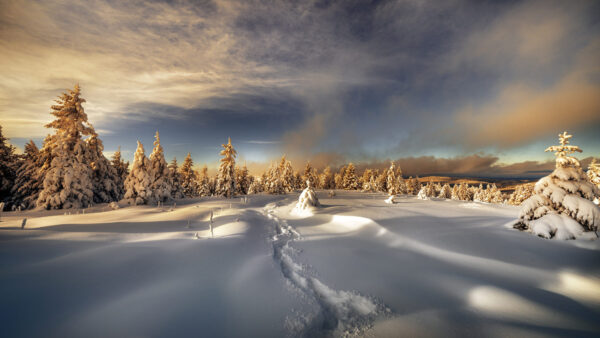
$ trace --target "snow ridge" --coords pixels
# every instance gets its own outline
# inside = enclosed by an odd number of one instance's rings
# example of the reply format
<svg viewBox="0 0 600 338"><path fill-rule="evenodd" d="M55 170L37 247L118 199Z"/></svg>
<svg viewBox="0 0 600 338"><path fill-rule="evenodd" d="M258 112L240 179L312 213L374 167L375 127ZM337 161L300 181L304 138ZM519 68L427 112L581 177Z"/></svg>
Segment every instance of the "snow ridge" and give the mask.
<svg viewBox="0 0 600 338"><path fill-rule="evenodd" d="M283 275L290 283L292 287L298 290L309 299L309 303L314 303L318 308L317 312L309 315L299 315L298 320L288 322L287 325L293 336L318 336L332 334L336 336L352 336L363 335L365 331L371 328L376 316L381 313L390 312L387 308L371 298L361 295L354 291L335 290L329 287L315 277L304 267L293 260L299 251L290 245L293 241L301 239L301 235L289 224L275 215L272 204L264 208L265 215L274 222L276 233L272 239L274 260L280 264Z"/></svg>

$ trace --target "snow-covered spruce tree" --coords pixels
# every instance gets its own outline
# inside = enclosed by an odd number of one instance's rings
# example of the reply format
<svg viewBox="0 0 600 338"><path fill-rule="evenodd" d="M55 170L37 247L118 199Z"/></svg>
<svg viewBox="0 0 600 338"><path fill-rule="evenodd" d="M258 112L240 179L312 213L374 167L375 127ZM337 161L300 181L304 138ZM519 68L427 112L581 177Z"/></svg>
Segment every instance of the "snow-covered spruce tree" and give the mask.
<svg viewBox="0 0 600 338"><path fill-rule="evenodd" d="M400 194L406 194L407 192L407 187L406 182L403 177L402 169L401 168L399 164L397 167L395 177L396 175L396 185L397 193Z"/></svg>
<svg viewBox="0 0 600 338"><path fill-rule="evenodd" d="M134 157L132 168L124 184L125 186L125 192L124 199L127 203L135 205L146 204L153 203L151 186L152 180L151 168L149 160L145 155L145 151L141 142L137 140L137 148Z"/></svg>
<svg viewBox="0 0 600 338"><path fill-rule="evenodd" d="M414 178L411 176L406 183L407 190L407 194L409 194L416 195L421 188L421 184L419 183L418 178Z"/></svg>
<svg viewBox="0 0 600 338"><path fill-rule="evenodd" d="M120 178L115 167L113 167L108 159L103 155L103 145L96 132L92 130L92 134L86 141L88 147L87 160L92 170L92 181L95 203L105 203L117 201L122 197L122 191L119 185Z"/></svg>
<svg viewBox="0 0 600 338"><path fill-rule="evenodd" d="M182 188L183 192L186 197L195 197L199 195L199 189L195 171L193 169L193 161L190 153L188 153L180 169L181 183ZM202 196L208 196L207 194Z"/></svg>
<svg viewBox="0 0 600 338"><path fill-rule="evenodd" d="M41 165L40 160L40 152L32 139L25 145L21 163L16 172L16 179L11 191L10 203L12 207L26 209L35 207L35 203L42 186L40 180L38 180L37 173Z"/></svg>
<svg viewBox="0 0 600 338"><path fill-rule="evenodd" d="M318 177L315 170L311 165L310 162L307 162L304 171L302 185L304 188L306 181L310 181L313 188L317 186Z"/></svg>
<svg viewBox="0 0 600 338"><path fill-rule="evenodd" d="M343 189L348 190L354 190L358 189L358 179L356 175L356 171L354 166L353 163L349 163L346 169L345 173L343 177Z"/></svg>
<svg viewBox="0 0 600 338"><path fill-rule="evenodd" d="M183 192L183 188L181 182L182 181L178 165L176 158L172 158L174 159L169 163L168 167L169 173L169 184L171 187L171 197L175 199L180 199L185 197Z"/></svg>
<svg viewBox="0 0 600 338"><path fill-rule="evenodd" d="M19 166L18 156L15 153L15 147L8 143L8 139L3 136L2 130L2 126L0 126L0 202L8 202L9 198L11 195L11 191L14 185L16 177L16 171ZM5 208L8 207L8 203L5 203Z"/></svg>
<svg viewBox="0 0 600 338"><path fill-rule="evenodd" d="M125 191L124 188L124 183L129 173L129 161L126 162L122 159L120 145L117 151L113 155L111 162L112 166L115 168L117 175L117 179L116 184L117 186L119 199L122 199Z"/></svg>
<svg viewBox="0 0 600 338"><path fill-rule="evenodd" d="M50 209L71 208L80 208L92 205L94 196L92 177L93 173L87 158L88 146L82 138L84 136L91 136L94 132L88 121L82 105L85 101L80 95L80 88L77 84L74 89L62 94L56 101L57 104L52 106L52 114L57 118L45 127L56 129L55 134L46 138L42 152L48 154L47 161L41 169L44 174L43 187L39 194L36 204L38 208Z"/></svg>
<svg viewBox="0 0 600 338"><path fill-rule="evenodd" d="M248 193L249 183L248 169L247 168L245 164L242 168L236 168L235 171L237 186L237 193L240 194L244 195Z"/></svg>
<svg viewBox="0 0 600 338"><path fill-rule="evenodd" d="M497 188L496 184L492 184L489 191L486 196L486 202L491 203L495 203L499 204L504 202L504 199L501 191Z"/></svg>
<svg viewBox="0 0 600 338"><path fill-rule="evenodd" d="M387 185L387 169L383 169L381 173L377 172L377 176L375 182L377 191L386 192L386 194L388 190Z"/></svg>
<svg viewBox="0 0 600 338"><path fill-rule="evenodd" d="M516 187L514 191L510 196L508 200L508 204L515 205L521 205L522 202L531 197L533 193L534 185L532 184L521 184Z"/></svg>
<svg viewBox="0 0 600 338"><path fill-rule="evenodd" d="M458 190L457 195L458 193L458 199L464 201L471 201L472 199L472 193L469 189L469 186L465 181L458 186Z"/></svg>
<svg viewBox="0 0 600 338"><path fill-rule="evenodd" d="M168 166L164 156L164 152L160 142L159 132L157 131L155 135L154 148L149 158L151 170L151 183L150 187L152 194L152 202L164 202L170 200L172 188L170 185Z"/></svg>
<svg viewBox="0 0 600 338"><path fill-rule="evenodd" d="M233 148L230 137L227 144L222 144L223 149L220 153L223 157L219 168L217 176L216 188L216 194L229 198L232 198L234 195L236 190L235 171L235 158L238 152Z"/></svg>
<svg viewBox="0 0 600 338"><path fill-rule="evenodd" d="M483 186L481 182L478 187L474 189L473 197L473 201L480 202L485 202L485 191L483 188Z"/></svg>
<svg viewBox="0 0 600 338"><path fill-rule="evenodd" d="M214 190L214 188L212 185L211 180L208 175L208 169L206 165L204 165L202 169L197 182L198 188L198 195L201 196L211 196Z"/></svg>
<svg viewBox="0 0 600 338"><path fill-rule="evenodd" d="M375 172L371 169L366 169L363 174L362 179L362 191L365 192L373 192L377 191L375 181Z"/></svg>
<svg viewBox="0 0 600 338"><path fill-rule="evenodd" d="M279 166L279 172L281 176L281 183L286 192L292 192L294 189L294 173L291 161L287 160L283 154Z"/></svg>
<svg viewBox="0 0 600 338"><path fill-rule="evenodd" d="M328 165L324 170L320 176L321 185L323 189L335 189L335 179L330 167Z"/></svg>
<svg viewBox="0 0 600 338"><path fill-rule="evenodd" d="M600 164L596 163L596 159L594 157L588 167L587 174L587 175L589 179L596 187L600 189ZM599 204L600 200L600 196L595 196L594 201L595 204Z"/></svg>
<svg viewBox="0 0 600 338"><path fill-rule="evenodd" d="M555 152L556 158L556 169L549 175L539 180L536 184L534 190L534 195L522 203L519 219L514 227L521 230L525 230L544 238L569 239L582 238L597 238L597 232L600 221L600 208L591 201L599 192L598 188L588 180L577 159L569 155L575 152L581 152L580 147L569 145L569 140L572 136L565 132L559 135L560 145L549 147L545 150Z"/></svg>
<svg viewBox="0 0 600 338"><path fill-rule="evenodd" d="M314 190L312 187L312 183L307 179L306 186L307 186L300 195L297 203L295 207L299 211L306 210L312 207L319 207L320 203Z"/></svg>
<svg viewBox="0 0 600 338"><path fill-rule="evenodd" d="M395 166L394 162L392 160L390 167L387 171L387 176L386 183L388 190L388 194L391 195L395 195L399 193L397 187L396 169Z"/></svg>
<svg viewBox="0 0 600 338"><path fill-rule="evenodd" d="M439 194L438 195L439 198L444 198L448 199L451 198L452 194L452 190L449 185L449 184L445 183L442 187Z"/></svg>
<svg viewBox="0 0 600 338"><path fill-rule="evenodd" d="M286 191L281 178L282 178L281 171L281 167L271 163L269 169L268 167L264 190L270 194L285 194Z"/></svg>

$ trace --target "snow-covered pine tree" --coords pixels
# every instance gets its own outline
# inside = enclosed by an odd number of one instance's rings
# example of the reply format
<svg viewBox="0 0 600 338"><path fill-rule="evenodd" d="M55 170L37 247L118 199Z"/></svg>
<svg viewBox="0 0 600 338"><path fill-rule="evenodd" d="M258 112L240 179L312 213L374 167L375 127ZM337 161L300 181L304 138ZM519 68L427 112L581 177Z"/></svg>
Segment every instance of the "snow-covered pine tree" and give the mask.
<svg viewBox="0 0 600 338"><path fill-rule="evenodd" d="M416 195L420 189L421 187L420 182L419 184L418 178L414 178L411 176L406 183L407 190L407 194L409 194Z"/></svg>
<svg viewBox="0 0 600 338"><path fill-rule="evenodd" d="M103 151L104 150L102 141L98 138L98 134L92 129L91 135L86 141L88 147L88 151L86 155L87 159L86 161L90 166L92 170L92 181L95 203L107 203L119 200L122 196L122 191L118 184L120 180L117 170L113 167L108 159L104 156Z"/></svg>
<svg viewBox="0 0 600 338"><path fill-rule="evenodd" d="M170 185L168 166L164 156L164 152L160 142L159 132L157 131L155 135L154 148L149 158L151 170L151 182L150 189L152 193L152 198L153 202L164 202L170 200L172 188Z"/></svg>
<svg viewBox="0 0 600 338"><path fill-rule="evenodd" d="M504 202L504 198L501 191L497 188L496 184L492 184L490 191L487 197L487 201L490 203L497 203L499 204Z"/></svg>
<svg viewBox="0 0 600 338"><path fill-rule="evenodd" d="M394 195L399 194L397 185L396 170L394 162L392 160L390 167L387 171L387 174L386 185L388 189L388 194L390 195Z"/></svg>
<svg viewBox="0 0 600 338"><path fill-rule="evenodd" d="M216 194L229 198L232 198L234 195L236 190L235 171L235 159L238 152L233 148L230 137L227 144L222 144L223 150L219 153L224 157L220 160L221 162L217 175L216 190Z"/></svg>
<svg viewBox="0 0 600 338"><path fill-rule="evenodd" d="M386 194L388 190L387 183L387 169L383 169L381 173L377 172L376 183L376 187L377 191L386 192Z"/></svg>
<svg viewBox="0 0 600 338"><path fill-rule="evenodd" d="M594 157L588 167L587 173L586 173L590 181L600 189L600 163L597 163L595 158ZM600 197L600 196L596 196L597 198Z"/></svg>
<svg viewBox="0 0 600 338"><path fill-rule="evenodd" d="M211 187L211 181L208 175L208 169L206 165L204 165L199 176L198 183L198 195L201 196L211 196L214 188Z"/></svg>
<svg viewBox="0 0 600 338"><path fill-rule="evenodd" d="M145 155L145 151L141 142L137 140L137 148L134 157L134 161L130 172L124 183L125 189L124 199L127 203L135 205L146 204L153 203L151 187L152 181L151 167L148 159Z"/></svg>
<svg viewBox="0 0 600 338"><path fill-rule="evenodd" d="M57 118L45 127L56 129L55 134L46 138L42 151L45 162L41 169L44 176L43 181L43 187L36 202L37 207L46 209L73 208L80 208L92 205L94 196L92 178L92 169L87 161L86 154L89 148L82 137L92 135L94 131L88 121L82 105L85 101L80 95L80 88L77 84L74 89L62 94L56 101L57 104L52 106L52 114Z"/></svg>
<svg viewBox="0 0 600 338"><path fill-rule="evenodd" d="M472 194L469 189L469 185L465 182L464 182L460 184L458 188L458 199L464 201L471 201L472 199Z"/></svg>
<svg viewBox="0 0 600 338"><path fill-rule="evenodd" d="M171 197L175 199L180 199L185 197L183 191L181 174L179 173L179 169L177 161L175 156L168 166L169 174L168 178L169 180L169 184L171 187Z"/></svg>
<svg viewBox="0 0 600 338"><path fill-rule="evenodd" d="M286 191L283 184L282 180L281 169L283 169L272 162L268 169L265 184L265 191L271 194L285 194Z"/></svg>
<svg viewBox="0 0 600 338"><path fill-rule="evenodd" d="M443 185L438 195L439 198L444 198L448 199L452 197L452 190L448 184L447 183Z"/></svg>
<svg viewBox="0 0 600 338"><path fill-rule="evenodd" d="M236 171L237 193L240 194L244 195L248 194L249 182L248 170L245 164L242 168L236 168L235 173Z"/></svg>
<svg viewBox="0 0 600 338"><path fill-rule="evenodd" d="M425 187L425 192L426 196L430 198L433 197L437 197L437 194L436 189L434 184L431 181L427 183Z"/></svg>
<svg viewBox="0 0 600 338"><path fill-rule="evenodd" d="M196 174L193 168L193 161L190 153L188 153L180 169L181 183L182 188L183 192L186 197L195 197L199 195L199 189ZM201 196L207 196L206 194Z"/></svg>
<svg viewBox="0 0 600 338"><path fill-rule="evenodd" d="M362 179L362 191L367 192L372 192L377 191L374 176L374 171L371 169L366 169L363 174Z"/></svg>
<svg viewBox="0 0 600 338"><path fill-rule="evenodd" d="M569 140L572 136L565 132L559 135L560 145L548 147L546 151L556 152L556 169L549 175L539 180L536 184L534 190L534 195L522 203L519 219L515 225L516 229L525 230L544 238L573 239L578 237L597 238L596 232L600 223L600 208L591 201L600 192L598 188L588 180L577 159L569 155L575 152L581 152L580 147L569 145Z"/></svg>
<svg viewBox="0 0 600 338"><path fill-rule="evenodd" d="M291 161L287 160L283 154L279 166L279 170L281 177L281 183L286 192L292 192L294 189L294 173Z"/></svg>
<svg viewBox="0 0 600 338"><path fill-rule="evenodd" d="M310 162L307 162L304 171L303 180L302 185L303 183L303 187L306 183L306 181L310 181L313 188L317 186L318 177L315 170L311 165Z"/></svg>
<svg viewBox="0 0 600 338"><path fill-rule="evenodd" d="M406 194L407 192L407 187L406 182L403 177L402 169L401 169L400 165L397 166L396 175L396 181L397 193L400 194Z"/></svg>
<svg viewBox="0 0 600 338"><path fill-rule="evenodd" d="M485 202L485 195L482 183L480 183L478 187L474 189L473 197L473 201L480 202Z"/></svg>
<svg viewBox="0 0 600 338"><path fill-rule="evenodd" d="M18 157L15 153L15 147L8 143L8 139L2 135L2 126L0 126L0 202L7 202L11 196L11 191L15 183L16 175L16 171L20 164L18 160ZM8 208L8 203L5 203L5 208Z"/></svg>
<svg viewBox="0 0 600 338"><path fill-rule="evenodd" d="M508 203L512 205L521 205L521 203L532 196L534 188L534 184L528 183L526 184L518 185L515 190L510 196Z"/></svg>
<svg viewBox="0 0 600 338"><path fill-rule="evenodd" d="M349 163L346 169L345 173L343 177L343 189L348 190L354 190L358 189L358 179L356 175L356 171L354 166L353 163Z"/></svg>
<svg viewBox="0 0 600 338"><path fill-rule="evenodd" d="M452 186L451 195L451 199L454 200L460 200L459 195L459 185L460 184L456 183Z"/></svg>
<svg viewBox="0 0 600 338"><path fill-rule="evenodd" d="M324 170L322 174L320 176L321 185L323 189L335 189L335 179L330 167L328 165Z"/></svg>
<svg viewBox="0 0 600 338"><path fill-rule="evenodd" d="M33 208L37 199L42 186L42 182L38 179L37 172L41 166L40 159L40 152L32 139L25 145L21 163L16 172L16 179L11 191L10 203L12 207L26 209Z"/></svg>
<svg viewBox="0 0 600 338"><path fill-rule="evenodd" d="M124 188L124 183L129 173L129 162L124 161L121 156L121 150L120 145L117 151L113 155L111 162L112 166L115 168L117 175L117 179L116 184L117 186L119 199L122 199L125 191Z"/></svg>

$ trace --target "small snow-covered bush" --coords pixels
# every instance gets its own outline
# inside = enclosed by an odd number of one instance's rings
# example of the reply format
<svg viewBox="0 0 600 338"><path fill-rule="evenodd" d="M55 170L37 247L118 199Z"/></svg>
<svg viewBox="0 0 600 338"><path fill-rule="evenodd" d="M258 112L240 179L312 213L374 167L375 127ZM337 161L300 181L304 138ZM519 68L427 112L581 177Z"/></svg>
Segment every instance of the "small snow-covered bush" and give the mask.
<svg viewBox="0 0 600 338"><path fill-rule="evenodd" d="M316 195L316 194L311 185L310 180L306 181L307 187L303 191L300 196L295 208L299 210L305 210L311 207L316 207L320 206L320 203Z"/></svg>
<svg viewBox="0 0 600 338"><path fill-rule="evenodd" d="M556 151L556 169L549 175L539 180L535 185L533 195L521 204L522 208L519 217L519 221L513 226L521 230L525 230L544 238L568 239L583 238L597 238L596 232L600 223L600 208L592 202L594 197L598 195L599 189L591 183L582 169L577 159L568 155L576 151L581 152L579 147L568 145L570 136L565 132L559 135L561 145L549 147L546 151Z"/></svg>

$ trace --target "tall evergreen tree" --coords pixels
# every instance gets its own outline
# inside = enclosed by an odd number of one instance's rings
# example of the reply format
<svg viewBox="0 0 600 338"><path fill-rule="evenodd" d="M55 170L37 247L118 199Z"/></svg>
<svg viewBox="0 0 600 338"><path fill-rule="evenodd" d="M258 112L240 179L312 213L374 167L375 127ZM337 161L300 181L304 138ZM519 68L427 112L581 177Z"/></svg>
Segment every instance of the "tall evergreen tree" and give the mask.
<svg viewBox="0 0 600 338"><path fill-rule="evenodd" d="M208 173L208 169L206 165L204 165L199 176L198 183L198 192L199 196L211 196L214 190L214 187L212 187L210 177L209 179Z"/></svg>
<svg viewBox="0 0 600 338"><path fill-rule="evenodd" d="M155 135L155 138L153 151L149 157L151 169L151 178L152 182L150 187L152 194L153 201L158 202L164 202L171 199L171 194L172 188L170 184L168 166L164 156L164 152L160 142L159 132L157 131Z"/></svg>
<svg viewBox="0 0 600 338"><path fill-rule="evenodd" d="M105 203L114 201L118 201L121 197L121 190L118 184L120 179L116 169L103 154L103 145L96 132L92 130L91 135L86 141L88 147L87 160L92 170L92 181L95 203Z"/></svg>
<svg viewBox="0 0 600 338"><path fill-rule="evenodd" d="M245 164L242 168L236 168L237 193L243 195L248 194L249 182L248 170Z"/></svg>
<svg viewBox="0 0 600 338"><path fill-rule="evenodd" d="M55 133L45 139L43 152L49 155L42 169L44 174L43 185L36 204L39 208L53 209L74 207L79 208L91 205L94 198L92 178L92 169L87 161L86 154L88 150L87 144L83 141L82 136L91 136L94 132L87 118L82 105L85 101L80 95L80 88L77 84L74 89L62 94L56 101L57 105L53 105L51 114L57 118L45 127L57 129Z"/></svg>
<svg viewBox="0 0 600 338"><path fill-rule="evenodd" d="M335 179L330 167L328 165L324 170L322 174L320 176L320 186L324 189L335 189Z"/></svg>
<svg viewBox="0 0 600 338"><path fill-rule="evenodd" d="M180 176L178 165L176 158L173 159L168 166L169 172L169 184L171 187L171 197L175 199L179 199L184 198L181 175Z"/></svg>
<svg viewBox="0 0 600 338"><path fill-rule="evenodd" d="M111 162L112 165L115 169L117 174L116 182L118 193L119 199L122 199L125 191L124 187L124 183L129 173L129 162L124 161L121 156L121 150L120 145L117 151L113 155Z"/></svg>
<svg viewBox="0 0 600 338"><path fill-rule="evenodd" d="M227 144L222 144L223 149L220 153L223 157L218 171L216 185L216 191L217 195L226 196L224 197L230 198L234 196L236 190L235 171L235 159L238 152L233 148L230 137Z"/></svg>
<svg viewBox="0 0 600 338"><path fill-rule="evenodd" d="M279 167L279 171L281 175L281 183L286 192L290 192L294 190L294 173L291 161L287 160L284 155L281 160Z"/></svg>
<svg viewBox="0 0 600 338"><path fill-rule="evenodd" d="M20 207L24 209L34 208L40 190L42 187L42 182L38 178L37 173L41 166L40 159L40 152L32 139L24 146L24 154L20 163L19 167L16 172L16 179L11 191L11 196L10 203L14 207Z"/></svg>
<svg viewBox="0 0 600 338"><path fill-rule="evenodd" d="M559 135L560 145L548 147L546 151L556 152L556 169L549 175L541 179L535 184L534 195L522 203L519 221L514 226L519 229L529 231L541 237L568 239L584 236L584 232L588 232L589 238L597 238L596 232L600 224L600 208L593 203L594 196L598 195L600 191L593 183L589 181L580 164L576 158L569 155L575 152L582 152L581 148L569 144L572 136L565 132Z"/></svg>
<svg viewBox="0 0 600 338"><path fill-rule="evenodd" d="M313 188L315 187L318 180L317 175L315 169L311 166L310 162L307 162L304 171L302 186L306 186L306 181L310 181Z"/></svg>
<svg viewBox="0 0 600 338"><path fill-rule="evenodd" d="M358 178L356 175L355 167L354 167L353 163L349 163L344 174L343 179L343 189L350 190L354 190L358 189Z"/></svg>
<svg viewBox="0 0 600 338"><path fill-rule="evenodd" d="M134 161L129 175L125 181L125 192L124 199L130 204L135 205L153 203L151 187L152 179L150 163L148 159L145 155L145 151L141 142L137 140L137 148L134 157Z"/></svg>
<svg viewBox="0 0 600 338"><path fill-rule="evenodd" d="M190 153L188 153L180 169L181 181L183 192L186 197L195 197L199 195L199 190L196 173L193 169L193 161Z"/></svg>
<svg viewBox="0 0 600 338"><path fill-rule="evenodd" d="M15 153L15 148L9 143L7 138L2 134L2 126L0 126L0 202L8 200L16 178L16 171L19 165L17 156ZM8 203L4 204L8 207Z"/></svg>
<svg viewBox="0 0 600 338"><path fill-rule="evenodd" d="M390 167L387 171L387 177L386 184L388 188L388 194L391 195L395 195L399 193L397 185L396 170L394 162L392 160Z"/></svg>

